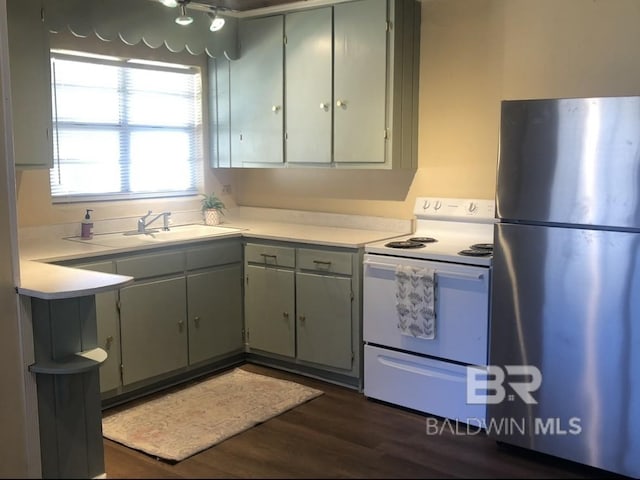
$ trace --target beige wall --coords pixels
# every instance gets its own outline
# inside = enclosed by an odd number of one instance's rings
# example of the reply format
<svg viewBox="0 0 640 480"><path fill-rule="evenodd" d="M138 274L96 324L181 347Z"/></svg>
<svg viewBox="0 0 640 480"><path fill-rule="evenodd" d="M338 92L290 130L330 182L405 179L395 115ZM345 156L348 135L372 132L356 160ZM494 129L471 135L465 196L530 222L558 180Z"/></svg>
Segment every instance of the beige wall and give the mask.
<svg viewBox="0 0 640 480"><path fill-rule="evenodd" d="M492 198L494 194L500 99L519 98L604 95L640 95L640 56L637 52L640 41L640 2L636 0L423 0L422 5L418 170L414 172L302 169L279 169L218 170L208 173L210 185L218 191L220 184L232 183L235 201L241 205L260 206L410 218L415 197L424 195ZM47 177L41 172L23 172L19 182L19 212L21 225L78 220L83 206L49 207ZM95 209L105 215L127 212L134 215L146 209L146 204L103 205ZM182 206L179 202L169 208Z"/></svg>
<svg viewBox="0 0 640 480"><path fill-rule="evenodd" d="M415 197L424 195L493 198L498 139L500 99L514 98L613 95L640 95L640 27L640 2L636 0L423 0L422 11L418 169L414 176L387 172L260 170L234 172L237 203L244 205L259 205L410 218Z"/></svg>

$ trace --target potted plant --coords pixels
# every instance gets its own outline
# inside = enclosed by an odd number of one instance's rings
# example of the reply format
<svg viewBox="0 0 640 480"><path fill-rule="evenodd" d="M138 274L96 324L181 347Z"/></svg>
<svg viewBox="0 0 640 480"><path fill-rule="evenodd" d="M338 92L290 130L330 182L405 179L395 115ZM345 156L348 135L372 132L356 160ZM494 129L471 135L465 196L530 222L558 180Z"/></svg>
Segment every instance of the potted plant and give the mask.
<svg viewBox="0 0 640 480"><path fill-rule="evenodd" d="M213 193L208 195L202 194L203 198L201 202L204 219L206 225L216 225L221 223L221 218L224 214L225 204Z"/></svg>

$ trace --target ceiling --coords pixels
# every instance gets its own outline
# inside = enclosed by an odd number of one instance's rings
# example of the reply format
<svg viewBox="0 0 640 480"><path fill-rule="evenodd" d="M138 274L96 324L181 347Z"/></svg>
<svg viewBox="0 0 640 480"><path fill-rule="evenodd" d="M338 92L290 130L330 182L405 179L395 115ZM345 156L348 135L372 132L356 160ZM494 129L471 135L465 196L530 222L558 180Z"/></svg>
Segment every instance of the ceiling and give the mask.
<svg viewBox="0 0 640 480"><path fill-rule="evenodd" d="M199 3L209 5L223 9L241 12L263 8L272 7L276 7L291 3L300 2L300 0L193 0Z"/></svg>

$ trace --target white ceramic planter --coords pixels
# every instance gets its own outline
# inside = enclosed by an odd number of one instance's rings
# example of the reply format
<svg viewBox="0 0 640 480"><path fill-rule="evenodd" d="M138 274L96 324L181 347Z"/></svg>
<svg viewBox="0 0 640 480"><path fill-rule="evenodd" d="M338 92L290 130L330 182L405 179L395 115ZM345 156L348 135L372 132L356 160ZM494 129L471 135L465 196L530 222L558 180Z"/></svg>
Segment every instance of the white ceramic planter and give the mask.
<svg viewBox="0 0 640 480"><path fill-rule="evenodd" d="M204 212L204 216L205 224L208 225L217 225L221 223L221 214L219 210L213 209L206 209Z"/></svg>

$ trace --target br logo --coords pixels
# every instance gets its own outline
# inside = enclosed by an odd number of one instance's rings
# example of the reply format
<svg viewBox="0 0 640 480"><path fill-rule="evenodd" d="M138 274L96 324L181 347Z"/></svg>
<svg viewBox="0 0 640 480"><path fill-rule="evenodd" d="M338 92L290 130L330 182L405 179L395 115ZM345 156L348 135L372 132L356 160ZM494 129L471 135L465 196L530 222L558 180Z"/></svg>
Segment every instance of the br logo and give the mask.
<svg viewBox="0 0 640 480"><path fill-rule="evenodd" d="M467 404L499 404L505 400L514 401L516 396L526 404L537 404L536 399L530 394L538 390L542 382L542 374L537 367L530 365L507 365L503 367L490 365L486 368L466 367ZM507 393L506 385L515 393Z"/></svg>

